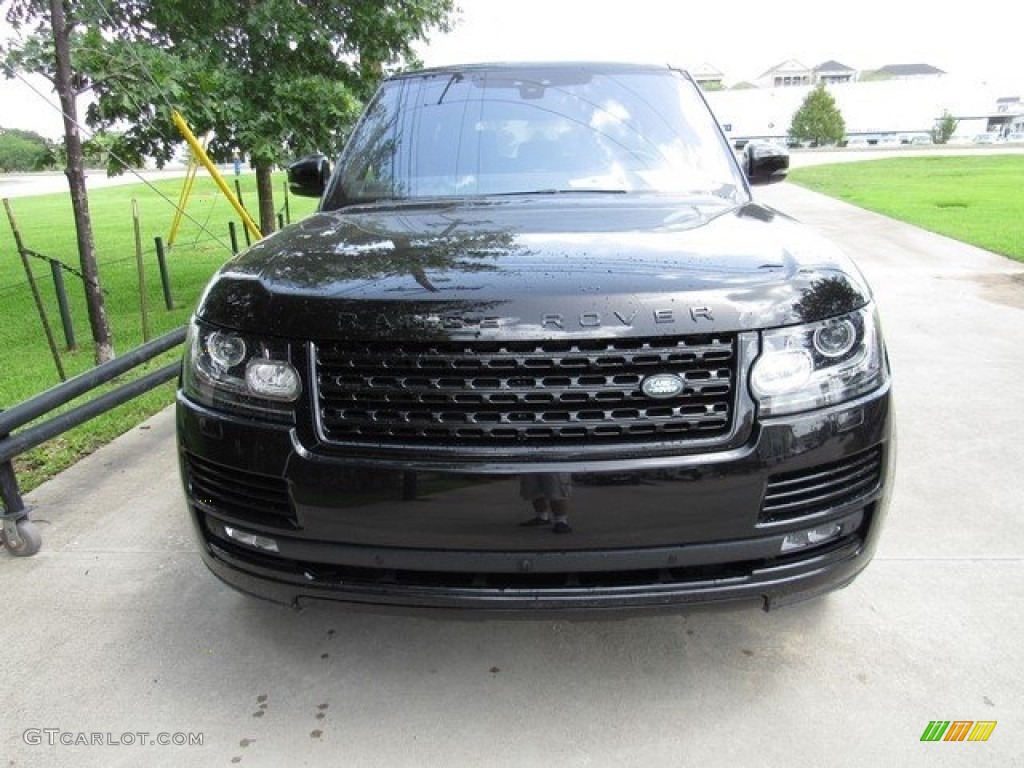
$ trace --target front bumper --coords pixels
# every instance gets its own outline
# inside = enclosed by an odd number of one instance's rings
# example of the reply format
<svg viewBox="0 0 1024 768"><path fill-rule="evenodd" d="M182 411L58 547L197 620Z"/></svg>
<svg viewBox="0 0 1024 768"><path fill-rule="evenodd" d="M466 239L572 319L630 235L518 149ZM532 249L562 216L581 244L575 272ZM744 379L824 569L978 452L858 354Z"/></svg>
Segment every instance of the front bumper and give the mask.
<svg viewBox="0 0 1024 768"><path fill-rule="evenodd" d="M768 608L818 595L847 585L871 561L885 514L893 460L889 388L843 406L756 425L744 445L706 454L514 465L419 461L383 462L316 453L301 445L293 429L256 424L203 409L179 394L177 414L182 475L203 561L221 580L242 591L290 605L312 598L405 609L427 608L484 613L523 613L681 610L694 605L753 600ZM572 535L557 535L516 525L533 510L519 495L518 474L557 473L572 477ZM827 527L836 534L816 546L783 552L786 535Z"/></svg>

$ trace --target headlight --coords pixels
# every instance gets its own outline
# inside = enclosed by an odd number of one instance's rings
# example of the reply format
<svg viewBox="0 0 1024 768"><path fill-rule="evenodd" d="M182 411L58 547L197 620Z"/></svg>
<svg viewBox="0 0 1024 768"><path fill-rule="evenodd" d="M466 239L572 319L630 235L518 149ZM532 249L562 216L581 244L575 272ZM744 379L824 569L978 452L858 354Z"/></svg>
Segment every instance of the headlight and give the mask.
<svg viewBox="0 0 1024 768"><path fill-rule="evenodd" d="M887 376L882 339L873 309L870 305L853 313L812 324L765 331L762 335L762 350L751 371L751 388L763 416L773 416L822 407L842 402L874 390L885 382Z"/></svg>
<svg viewBox="0 0 1024 768"><path fill-rule="evenodd" d="M253 338L230 331L214 329L194 319L189 329L182 375L183 390L190 399L216 409L243 413L271 420L290 420L295 412L292 405L301 394L301 378L289 361L288 344Z"/></svg>

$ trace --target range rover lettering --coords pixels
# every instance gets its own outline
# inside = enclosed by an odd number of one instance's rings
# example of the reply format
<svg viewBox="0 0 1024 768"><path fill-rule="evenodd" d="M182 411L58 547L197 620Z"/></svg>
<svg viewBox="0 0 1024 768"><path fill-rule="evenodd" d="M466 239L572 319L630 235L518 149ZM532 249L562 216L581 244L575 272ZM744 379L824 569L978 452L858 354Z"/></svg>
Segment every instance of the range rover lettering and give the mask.
<svg viewBox="0 0 1024 768"><path fill-rule="evenodd" d="M321 198L316 213L252 245L212 278L192 318L176 406L181 474L203 561L221 580L244 592L290 604L322 598L363 605L521 613L682 610L697 604L750 600L766 609L832 591L853 581L875 552L891 486L893 445L889 364L871 291L858 269L838 248L752 197L751 186L783 179L789 160L782 152L749 152L740 164L690 76L673 68L601 63L471 65L409 72L384 80L331 171L325 158L312 155L289 168L293 191Z"/></svg>

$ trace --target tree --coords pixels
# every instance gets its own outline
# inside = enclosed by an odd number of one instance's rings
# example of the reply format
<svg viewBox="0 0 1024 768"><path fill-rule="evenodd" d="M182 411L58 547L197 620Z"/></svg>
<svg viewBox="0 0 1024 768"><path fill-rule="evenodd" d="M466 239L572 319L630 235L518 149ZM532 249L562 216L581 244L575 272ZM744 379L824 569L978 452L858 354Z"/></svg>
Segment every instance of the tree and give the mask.
<svg viewBox="0 0 1024 768"><path fill-rule="evenodd" d="M53 156L53 149L49 141L35 132L15 129L7 129L0 127L0 172L40 170L49 164Z"/></svg>
<svg viewBox="0 0 1024 768"><path fill-rule="evenodd" d="M83 142L83 148L84 158L88 168L107 169L112 163L125 162L114 160L111 156L111 151L115 151L121 135L115 131L97 130ZM138 162L133 165L134 169L144 167L144 163Z"/></svg>
<svg viewBox="0 0 1024 768"><path fill-rule="evenodd" d="M72 4L63 0L13 0L7 12L7 21L17 29L34 23L34 35L22 46L3 53L5 70L22 69L43 75L52 83L60 101L64 124L64 141L67 161L65 172L68 180L76 231L76 236L91 331L94 343L94 359L97 364L109 361L116 356L98 271L85 181L84 158L77 112L80 78L72 66L71 45L79 25L89 20L71 13ZM82 4L75 4L76 13Z"/></svg>
<svg viewBox="0 0 1024 768"><path fill-rule="evenodd" d="M208 150L216 161L228 162L236 151L247 156L256 173L260 229L265 235L276 228L271 173L276 164L313 150L336 153L369 94L385 72L416 62L412 45L434 29L446 29L454 0L326 0L304 3L284 0L207 0L200 5L191 0L122 0L104 28L84 36L77 61L90 80L94 101L88 112L90 126L106 128L128 126L111 149L115 172L122 161L135 162L147 155L162 164L171 158L181 139L169 116L177 108L197 135L209 135Z"/></svg>
<svg viewBox="0 0 1024 768"><path fill-rule="evenodd" d="M931 131L931 137L934 144L947 144L954 134L958 126L959 122L948 110L944 110L943 115L937 119L935 125Z"/></svg>
<svg viewBox="0 0 1024 768"><path fill-rule="evenodd" d="M794 114L788 133L791 140L802 143L809 142L814 146L837 143L845 136L845 122L833 96L827 91L823 82L814 87Z"/></svg>
<svg viewBox="0 0 1024 768"><path fill-rule="evenodd" d="M128 126L109 146L109 172L119 172L152 156L161 166L170 159L181 140L170 118L176 108L185 114L195 133L212 135L209 148L215 159L226 161L238 150L248 155L256 171L261 229L265 234L275 230L275 214L271 174L274 164L310 149L336 152L366 97L384 72L415 61L412 45L434 29L446 29L454 0L318 0L301 4L286 0L101 0L83 3L66 0L0 0L7 7L6 18L15 29L31 27L29 36L14 47L0 51L5 69L43 74L53 82L64 112L67 169L97 362L113 358L113 347L96 265L85 185L82 139L77 114L77 97L90 90L94 100L87 112L87 124L98 130Z"/></svg>

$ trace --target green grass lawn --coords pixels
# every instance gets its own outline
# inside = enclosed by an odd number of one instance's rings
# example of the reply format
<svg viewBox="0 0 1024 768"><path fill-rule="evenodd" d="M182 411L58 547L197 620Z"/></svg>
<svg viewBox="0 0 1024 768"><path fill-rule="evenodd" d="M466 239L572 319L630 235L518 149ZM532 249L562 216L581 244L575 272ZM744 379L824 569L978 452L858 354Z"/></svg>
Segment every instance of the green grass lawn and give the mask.
<svg viewBox="0 0 1024 768"><path fill-rule="evenodd" d="M235 220L240 248L245 246L242 226L230 205L204 173L196 178L183 220L167 259L174 309L166 310L153 238L160 235L166 243L184 178L164 180L149 186L143 184L104 188L90 192L89 198L101 281L106 293L106 307L119 354L138 346L143 340L131 200L137 199L140 215L150 333L151 339L185 324L208 278L231 256L228 222ZM60 382L5 213L0 209L0 408L8 408ZM172 402L174 384L168 383L17 458L15 468L23 493ZM26 247L78 270L79 264L69 194L64 193L12 199L10 203ZM81 280L70 273L64 273L78 351L67 351L50 268L46 261L30 260L67 377L93 366L93 348ZM316 200L291 197L288 202L292 222L315 210ZM240 178L243 199L250 211L255 210L255 175L243 174ZM181 356L178 348L125 378L133 378L167 364ZM275 178L275 205L284 213L284 175Z"/></svg>
<svg viewBox="0 0 1024 768"><path fill-rule="evenodd" d="M850 203L1024 262L1024 155L988 155L980 156L934 156L883 159L794 169L788 177L792 182Z"/></svg>

